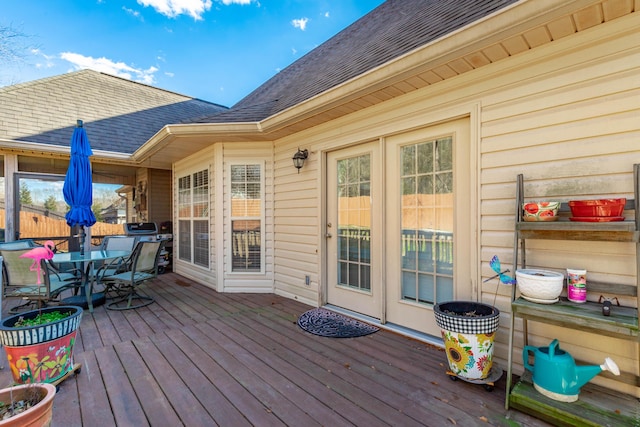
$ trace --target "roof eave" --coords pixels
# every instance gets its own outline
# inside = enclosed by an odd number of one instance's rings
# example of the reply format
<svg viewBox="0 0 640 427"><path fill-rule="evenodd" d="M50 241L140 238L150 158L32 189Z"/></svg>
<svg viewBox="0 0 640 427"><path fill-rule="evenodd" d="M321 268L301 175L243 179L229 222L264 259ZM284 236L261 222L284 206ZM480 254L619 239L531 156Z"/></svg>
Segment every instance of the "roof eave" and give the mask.
<svg viewBox="0 0 640 427"><path fill-rule="evenodd" d="M328 90L268 117L259 122L171 125L165 127L133 154L133 158L140 163L158 154L161 149L165 149L174 141L180 140L180 150L185 158L199 150L185 149L183 141L188 141L198 148L217 142L252 141L274 140L335 118L330 111L389 86L400 83L419 74L428 72L451 61L471 54L569 14L597 4L603 0L523 0L495 12L432 42L424 45Z"/></svg>
<svg viewBox="0 0 640 427"><path fill-rule="evenodd" d="M0 139L0 150L21 154L43 154L58 157L64 157L68 158L70 155L70 147L50 144L46 144L24 141L9 140L5 139ZM104 160L114 162L131 163L131 154L101 150L92 150L93 154L91 157L92 160Z"/></svg>
<svg viewBox="0 0 640 427"><path fill-rule="evenodd" d="M245 122L241 123L210 123L176 124L166 125L130 156L133 161L140 164L151 160L155 163L159 162L169 164L181 159L187 157L216 142L232 141L238 138L244 138L251 139L263 134L260 123L252 122ZM180 140L181 144L177 156L172 154L167 148L176 140ZM162 156L162 160L158 160L158 156Z"/></svg>
<svg viewBox="0 0 640 427"><path fill-rule="evenodd" d="M562 2L555 0L523 0L495 12L432 42L424 45L328 90L271 116L261 122L263 132L269 133L294 124L350 101L354 100L380 89L445 64L453 59L458 58L521 33L523 29L539 25L576 10L585 8L602 0L578 0Z"/></svg>

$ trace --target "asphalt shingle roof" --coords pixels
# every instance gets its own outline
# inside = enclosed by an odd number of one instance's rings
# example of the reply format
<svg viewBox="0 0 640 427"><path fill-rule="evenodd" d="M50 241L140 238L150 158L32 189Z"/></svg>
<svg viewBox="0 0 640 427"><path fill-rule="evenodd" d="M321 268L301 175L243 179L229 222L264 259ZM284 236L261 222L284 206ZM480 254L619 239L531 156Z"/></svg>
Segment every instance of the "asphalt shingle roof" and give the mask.
<svg viewBox="0 0 640 427"><path fill-rule="evenodd" d="M69 146L76 120L82 119L93 149L125 153L132 153L166 125L190 122L194 119L227 110L226 107L91 70L84 70L0 88L0 139L30 142L63 146Z"/></svg>
<svg viewBox="0 0 640 427"><path fill-rule="evenodd" d="M167 124L190 123L223 123L258 122L344 83L518 1L514 0L388 0L383 4L277 74L229 109L222 106L94 71L84 70L7 87L0 88L0 140L24 141L68 147L77 118L83 120L93 149L131 154Z"/></svg>
<svg viewBox="0 0 640 427"><path fill-rule="evenodd" d="M513 3L518 0L388 0L377 8L280 72L224 113L198 120L202 122L232 122L259 121L313 97L454 31Z"/></svg>

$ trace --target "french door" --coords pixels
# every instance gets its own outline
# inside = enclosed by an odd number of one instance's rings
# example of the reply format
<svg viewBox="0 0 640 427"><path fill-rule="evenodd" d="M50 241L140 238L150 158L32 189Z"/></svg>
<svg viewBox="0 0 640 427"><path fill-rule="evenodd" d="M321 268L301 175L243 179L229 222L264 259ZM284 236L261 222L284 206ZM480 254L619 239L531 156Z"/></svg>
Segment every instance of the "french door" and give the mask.
<svg viewBox="0 0 640 427"><path fill-rule="evenodd" d="M468 118L455 121L387 138L385 143L387 168L386 190L386 221L385 226L387 246L386 259L386 281L387 321L436 336L441 335L433 314L433 304L454 299L472 299L472 280L474 268L471 264L475 247L474 229L475 217L472 208L471 165Z"/></svg>
<svg viewBox="0 0 640 427"><path fill-rule="evenodd" d="M328 303L387 322L432 335L441 335L433 314L433 304L454 299L473 299L474 279L477 275L477 266L472 265L476 248L476 229L475 196L472 183L474 170L468 117L446 123L387 137L379 141L328 152L326 166L327 200L326 204L327 296Z"/></svg>
<svg viewBox="0 0 640 427"><path fill-rule="evenodd" d="M381 223L380 198L381 184L379 150L379 144L375 142L352 147L329 153L327 157L327 225L326 233L328 258L327 263L328 282L327 291L327 302L380 320L382 307L381 254L380 233Z"/></svg>

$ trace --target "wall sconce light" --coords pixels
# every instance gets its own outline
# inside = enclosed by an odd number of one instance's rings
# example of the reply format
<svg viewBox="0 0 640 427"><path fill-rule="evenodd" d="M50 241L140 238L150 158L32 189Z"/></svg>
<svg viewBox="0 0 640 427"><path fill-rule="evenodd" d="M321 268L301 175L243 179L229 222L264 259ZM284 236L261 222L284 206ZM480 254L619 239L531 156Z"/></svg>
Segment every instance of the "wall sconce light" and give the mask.
<svg viewBox="0 0 640 427"><path fill-rule="evenodd" d="M297 152L294 154L292 158L294 166L298 171L298 173L303 166L305 161L308 157L308 149L302 150L298 148Z"/></svg>

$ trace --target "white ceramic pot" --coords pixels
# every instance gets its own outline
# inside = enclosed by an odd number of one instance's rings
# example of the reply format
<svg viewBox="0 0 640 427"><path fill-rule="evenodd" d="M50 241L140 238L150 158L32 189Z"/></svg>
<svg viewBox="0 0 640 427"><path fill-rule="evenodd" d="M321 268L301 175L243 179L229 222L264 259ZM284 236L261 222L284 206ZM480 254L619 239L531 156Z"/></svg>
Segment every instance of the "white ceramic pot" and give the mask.
<svg viewBox="0 0 640 427"><path fill-rule="evenodd" d="M517 285L523 297L536 302L548 303L557 301L563 289L564 278L564 274L553 271L537 269L521 269L516 271L516 279Z"/></svg>

